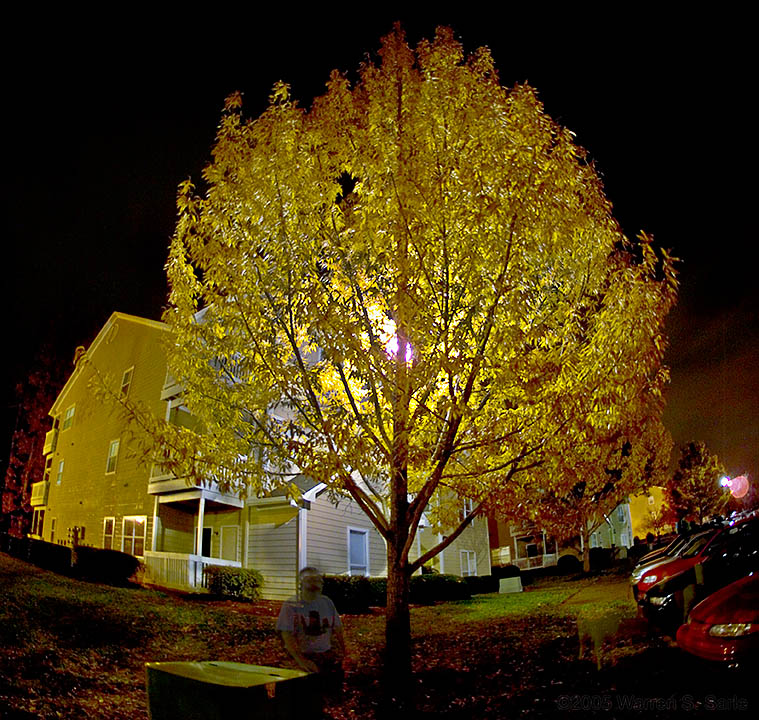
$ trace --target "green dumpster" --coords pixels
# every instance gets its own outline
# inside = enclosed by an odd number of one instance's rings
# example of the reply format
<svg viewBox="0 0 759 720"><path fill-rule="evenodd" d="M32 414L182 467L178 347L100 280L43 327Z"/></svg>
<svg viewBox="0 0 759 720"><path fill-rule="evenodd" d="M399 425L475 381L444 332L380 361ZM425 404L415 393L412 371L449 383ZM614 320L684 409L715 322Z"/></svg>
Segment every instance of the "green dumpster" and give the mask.
<svg viewBox="0 0 759 720"><path fill-rule="evenodd" d="M316 675L297 670L219 661L199 661L195 662L156 662L146 663L149 716L153 720L186 720L259 719L274 720L318 716L319 692L315 684L318 680Z"/></svg>

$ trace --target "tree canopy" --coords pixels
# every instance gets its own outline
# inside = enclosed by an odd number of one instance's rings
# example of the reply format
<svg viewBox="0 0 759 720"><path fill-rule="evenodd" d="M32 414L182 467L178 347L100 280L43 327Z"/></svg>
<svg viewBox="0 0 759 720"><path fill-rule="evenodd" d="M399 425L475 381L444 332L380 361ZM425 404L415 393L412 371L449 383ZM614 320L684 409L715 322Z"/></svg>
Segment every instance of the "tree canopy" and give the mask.
<svg viewBox="0 0 759 720"><path fill-rule="evenodd" d="M245 118L240 94L228 97L202 194L188 181L179 188L179 219L167 266L171 292L165 319L175 331L168 361L192 412L203 421L203 435L165 426L154 433L175 449L170 461L178 474L215 479L227 486L260 494L290 483L295 473L307 474L359 503L388 544L388 642L393 627L408 638L407 577L443 545L412 562L408 557L423 511L439 522L454 522L442 544L451 542L475 514L502 506L516 478L585 435L616 432L643 397L659 394L667 376L662 367L664 317L674 300L676 283L670 257L654 251L650 237L627 240L614 220L596 172L570 132L549 118L531 86L501 87L490 53L484 48L467 57L448 28L412 50L398 28L382 41L378 62L363 65L355 85L336 71L309 110L298 106L283 83L276 86L261 117ZM433 499L459 495L474 500L474 511L461 522Z"/></svg>
<svg viewBox="0 0 759 720"><path fill-rule="evenodd" d="M718 482L725 474L725 469L717 456L709 451L703 442L691 442L681 447L678 465L667 485L667 505L675 520L687 519L700 523L724 511L730 498L730 492Z"/></svg>

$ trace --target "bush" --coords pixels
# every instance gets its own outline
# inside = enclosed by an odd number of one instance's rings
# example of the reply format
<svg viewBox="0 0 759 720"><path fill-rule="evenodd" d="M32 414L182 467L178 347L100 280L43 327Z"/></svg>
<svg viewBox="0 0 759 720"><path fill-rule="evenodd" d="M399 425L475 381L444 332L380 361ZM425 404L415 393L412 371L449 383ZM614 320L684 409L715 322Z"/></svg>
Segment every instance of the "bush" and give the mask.
<svg viewBox="0 0 759 720"><path fill-rule="evenodd" d="M463 578L468 587L472 595L499 592L499 578L492 575L487 575L485 576L468 576Z"/></svg>
<svg viewBox="0 0 759 720"><path fill-rule="evenodd" d="M410 586L410 602L420 604L431 604L437 601L443 601L467 599L471 597L470 587L462 577L444 574L412 576Z"/></svg>
<svg viewBox="0 0 759 720"><path fill-rule="evenodd" d="M78 546L74 553L74 574L84 579L111 584L127 584L129 580L137 571L140 566L140 561L134 556L117 550L96 548L84 546Z"/></svg>
<svg viewBox="0 0 759 720"><path fill-rule="evenodd" d="M387 582L385 578L373 578L362 576L324 576L323 594L333 601L338 611L342 613L359 613L366 612L372 606L384 606L386 601L386 594Z"/></svg>
<svg viewBox="0 0 759 720"><path fill-rule="evenodd" d="M519 577L521 576L521 572L520 568L515 565L512 564L499 567L494 567L492 570L493 574L499 579L502 578Z"/></svg>
<svg viewBox="0 0 759 720"><path fill-rule="evenodd" d="M66 574L70 574L72 565L72 549L68 546L56 544L36 539L30 539L28 547L28 561L40 567L59 573Z"/></svg>
<svg viewBox="0 0 759 720"><path fill-rule="evenodd" d="M210 592L214 595L236 599L253 600L259 598L263 584L263 577L260 572L256 570L229 566L207 565L204 569L205 582Z"/></svg>
<svg viewBox="0 0 759 720"><path fill-rule="evenodd" d="M571 554L562 555L558 560L557 565L558 572L561 574L568 574L577 573L582 570L582 563L578 558Z"/></svg>

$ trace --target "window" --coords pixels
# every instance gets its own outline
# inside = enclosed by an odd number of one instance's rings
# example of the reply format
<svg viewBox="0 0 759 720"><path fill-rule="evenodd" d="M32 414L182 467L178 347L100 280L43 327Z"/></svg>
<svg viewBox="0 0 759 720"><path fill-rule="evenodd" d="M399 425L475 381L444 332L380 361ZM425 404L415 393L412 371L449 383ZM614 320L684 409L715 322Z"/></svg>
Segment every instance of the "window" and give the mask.
<svg viewBox="0 0 759 720"><path fill-rule="evenodd" d="M598 538L597 533L593 533L590 537L590 548L594 548L598 547Z"/></svg>
<svg viewBox="0 0 759 720"><path fill-rule="evenodd" d="M140 557L144 555L144 549L146 533L147 520L146 516L133 516L123 518L122 541L122 551Z"/></svg>
<svg viewBox="0 0 759 720"><path fill-rule="evenodd" d="M31 534L41 537L42 536L44 521L45 510L42 508L34 508L33 519L31 531Z"/></svg>
<svg viewBox="0 0 759 720"><path fill-rule="evenodd" d="M102 547L105 549L113 549L114 530L115 524L115 518L111 517L104 518Z"/></svg>
<svg viewBox="0 0 759 720"><path fill-rule="evenodd" d="M73 424L74 417L75 411L75 405L72 405L66 410L64 415L62 427L62 431L69 429Z"/></svg>
<svg viewBox="0 0 759 720"><path fill-rule="evenodd" d="M134 367L131 367L124 372L122 378L121 389L120 393L122 397L126 397L128 395L132 379Z"/></svg>
<svg viewBox="0 0 759 720"><path fill-rule="evenodd" d="M43 476L44 481L49 481L52 471L53 457L54 456L50 455L45 458L44 478Z"/></svg>
<svg viewBox="0 0 759 720"><path fill-rule="evenodd" d="M653 495L649 495L651 496L648 496L648 503L649 505L653 505L655 503L655 499Z"/></svg>
<svg viewBox="0 0 759 720"><path fill-rule="evenodd" d="M625 521L625 508L623 505L619 505L617 509L617 515L618 519L621 523Z"/></svg>
<svg viewBox="0 0 759 720"><path fill-rule="evenodd" d="M461 568L461 575L465 577L468 576L472 576L476 575L476 555L475 551L467 550L460 550Z"/></svg>
<svg viewBox="0 0 759 720"><path fill-rule="evenodd" d="M462 515L461 519L463 520L467 517L473 512L474 508L474 504L472 500L467 498L463 500ZM470 522L474 523L474 519Z"/></svg>
<svg viewBox="0 0 759 720"><path fill-rule="evenodd" d="M109 447L106 470L106 474L114 473L116 469L120 441L118 439L111 441Z"/></svg>
<svg viewBox="0 0 759 720"><path fill-rule="evenodd" d="M61 485L63 475L64 471L64 459L59 462L56 478L56 485Z"/></svg>
<svg viewBox="0 0 759 720"><path fill-rule="evenodd" d="M348 570L350 575L369 575L368 558L368 530L362 529L348 528L348 544L349 566Z"/></svg>
<svg viewBox="0 0 759 720"><path fill-rule="evenodd" d="M56 525L56 519L52 517L51 521L50 540L51 543L53 543L55 539Z"/></svg>

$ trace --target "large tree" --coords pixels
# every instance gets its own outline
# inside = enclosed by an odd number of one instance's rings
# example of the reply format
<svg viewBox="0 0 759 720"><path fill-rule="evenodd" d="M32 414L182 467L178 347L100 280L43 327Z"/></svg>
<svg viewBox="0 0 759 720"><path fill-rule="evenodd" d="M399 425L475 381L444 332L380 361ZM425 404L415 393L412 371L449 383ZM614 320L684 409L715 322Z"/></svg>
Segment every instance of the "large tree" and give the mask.
<svg viewBox="0 0 759 720"><path fill-rule="evenodd" d="M717 456L711 452L703 442L691 442L681 447L678 465L666 486L668 508L676 520L685 519L701 523L713 516L723 513L730 498L730 491L719 483L726 470Z"/></svg>
<svg viewBox="0 0 759 720"><path fill-rule="evenodd" d="M46 433L52 428L52 422L48 413L63 383L63 367L50 348L43 348L33 361L27 378L16 385L16 421L11 441L8 466L4 478L0 479L1 510L0 515L0 532L16 537L24 537L29 531L32 523L31 488L34 483L43 480L45 459L42 452Z"/></svg>
<svg viewBox="0 0 759 720"><path fill-rule="evenodd" d="M168 360L190 409L202 420L203 434L156 425L152 433L174 449L168 461L177 474L213 480L256 495L290 484L295 473L305 473L362 507L387 544L387 669L400 695L410 674L409 578L414 571L450 543L524 471L542 463L547 439L575 431L578 403L591 410L581 421L607 430L624 424L628 404L659 374L663 318L673 298L675 282L668 256L656 256L647 237L631 243L621 233L593 168L569 131L550 120L530 86L502 87L487 49L466 57L448 29L412 50L399 29L382 41L379 64L365 63L354 86L336 72L309 111L297 106L284 83L275 86L268 109L257 119L244 119L240 95L228 99L201 197L189 181L180 187L178 222L167 265L171 294L165 318L175 332ZM454 523L440 544L412 561L415 534L426 509ZM473 499L475 508L465 519L445 510L447 498ZM618 372L633 363L640 372L617 383Z"/></svg>

